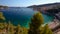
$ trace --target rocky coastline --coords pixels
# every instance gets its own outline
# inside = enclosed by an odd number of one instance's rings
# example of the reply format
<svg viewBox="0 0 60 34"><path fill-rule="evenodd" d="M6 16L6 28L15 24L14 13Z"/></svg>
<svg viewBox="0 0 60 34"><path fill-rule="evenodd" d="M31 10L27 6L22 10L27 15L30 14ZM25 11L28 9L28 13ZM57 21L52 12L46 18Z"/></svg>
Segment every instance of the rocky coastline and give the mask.
<svg viewBox="0 0 60 34"><path fill-rule="evenodd" d="M60 3L51 3L53 4L49 4L39 5L28 6L27 8L33 8L33 10L36 10L44 14L51 16L53 16L59 20L60 20L60 15L59 17L60 13L59 14L60 10ZM57 14L59 15L56 15Z"/></svg>
<svg viewBox="0 0 60 34"><path fill-rule="evenodd" d="M4 6L0 5L0 10L4 9L8 9L8 6Z"/></svg>

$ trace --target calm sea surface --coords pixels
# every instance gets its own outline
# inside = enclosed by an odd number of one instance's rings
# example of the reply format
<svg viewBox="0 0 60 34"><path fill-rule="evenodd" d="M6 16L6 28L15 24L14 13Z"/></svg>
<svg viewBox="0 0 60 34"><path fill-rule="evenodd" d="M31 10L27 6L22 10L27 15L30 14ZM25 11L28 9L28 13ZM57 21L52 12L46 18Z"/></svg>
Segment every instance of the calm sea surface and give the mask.
<svg viewBox="0 0 60 34"><path fill-rule="evenodd" d="M4 10L0 10L0 12L3 12L4 16L6 19L6 21L11 21L11 24L12 22L15 26L16 25L20 24L21 26L28 27L28 25L32 16L35 15L33 14L37 12L29 8L14 8L12 7L5 10L4 8ZM44 19L44 23L48 23L52 21L54 17L52 16L47 15L43 14Z"/></svg>

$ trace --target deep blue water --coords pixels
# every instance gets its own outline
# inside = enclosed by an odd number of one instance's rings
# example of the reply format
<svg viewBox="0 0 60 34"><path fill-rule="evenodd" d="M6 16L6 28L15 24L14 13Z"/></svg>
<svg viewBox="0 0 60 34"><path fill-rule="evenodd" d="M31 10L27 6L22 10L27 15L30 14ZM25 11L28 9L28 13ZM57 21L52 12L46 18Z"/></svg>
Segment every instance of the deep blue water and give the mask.
<svg viewBox="0 0 60 34"><path fill-rule="evenodd" d="M2 11L7 21L11 21L14 25L20 24L22 26L27 27L29 23L31 18L34 14L35 13L37 12L32 9L28 8L9 8L6 10L7 9L1 10L0 9L1 13ZM54 17L52 16L50 16L43 14L44 19L44 23L47 23L53 20Z"/></svg>

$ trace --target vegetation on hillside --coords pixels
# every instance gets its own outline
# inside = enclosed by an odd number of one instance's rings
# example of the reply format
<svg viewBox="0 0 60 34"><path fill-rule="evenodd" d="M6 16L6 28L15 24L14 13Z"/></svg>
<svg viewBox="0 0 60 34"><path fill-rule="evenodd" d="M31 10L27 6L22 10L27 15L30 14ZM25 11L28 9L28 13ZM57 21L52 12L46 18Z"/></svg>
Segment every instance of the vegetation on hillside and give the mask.
<svg viewBox="0 0 60 34"><path fill-rule="evenodd" d="M19 24L16 26L13 25L11 21L8 21L8 24L5 20L5 17L4 17L2 12L0 12L0 34L27 34L28 32L27 31L29 30L24 27L21 27Z"/></svg>
<svg viewBox="0 0 60 34"><path fill-rule="evenodd" d="M47 23L46 25L42 27L42 26L44 23L43 24L44 20L43 17L41 13L38 13L33 16L33 18L31 18L31 21L30 28L28 29L24 27L21 27L19 23L17 26L14 26L11 21L8 21L8 23L4 20L6 20L2 12L0 12L0 34L52 34L52 32L49 28Z"/></svg>

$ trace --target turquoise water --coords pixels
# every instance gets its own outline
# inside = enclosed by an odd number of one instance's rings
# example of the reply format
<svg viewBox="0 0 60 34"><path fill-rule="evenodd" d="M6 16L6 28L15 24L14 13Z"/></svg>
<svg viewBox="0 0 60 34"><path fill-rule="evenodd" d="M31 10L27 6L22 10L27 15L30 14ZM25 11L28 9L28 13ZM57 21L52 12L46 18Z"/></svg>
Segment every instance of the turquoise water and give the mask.
<svg viewBox="0 0 60 34"><path fill-rule="evenodd" d="M44 19L44 23L51 23L49 22L53 21L54 17L52 16L43 14Z"/></svg>
<svg viewBox="0 0 60 34"><path fill-rule="evenodd" d="M10 21L15 25L16 25L20 24L21 26L28 27L28 25L32 16L35 15L33 14L37 12L29 8L9 8L6 10L0 10L1 11L2 11L6 19L6 21ZM52 16L47 15L43 14L42 14L44 18L44 23L47 23L53 20L54 17Z"/></svg>

